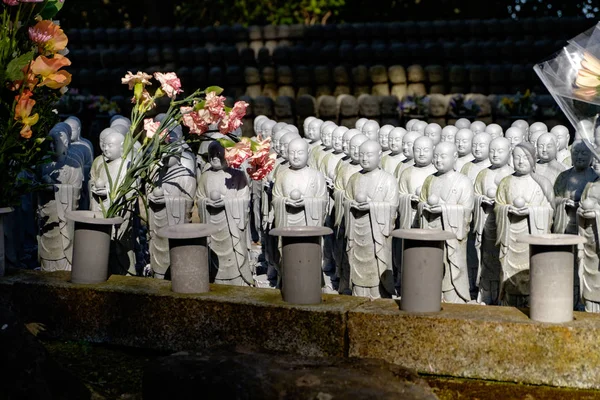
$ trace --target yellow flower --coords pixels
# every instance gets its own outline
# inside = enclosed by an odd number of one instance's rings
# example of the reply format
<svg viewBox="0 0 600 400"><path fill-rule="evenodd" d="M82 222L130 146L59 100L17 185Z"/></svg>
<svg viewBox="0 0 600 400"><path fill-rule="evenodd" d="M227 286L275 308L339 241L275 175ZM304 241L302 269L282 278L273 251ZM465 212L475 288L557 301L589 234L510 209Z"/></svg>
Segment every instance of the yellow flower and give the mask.
<svg viewBox="0 0 600 400"><path fill-rule="evenodd" d="M23 138L28 139L30 138L32 134L31 127L37 123L39 119L39 115L37 114L31 115L32 110L37 101L31 99L32 92L28 90L24 90L20 96L16 96L17 102L15 109L15 114L14 119L22 123L23 125L20 134Z"/></svg>
<svg viewBox="0 0 600 400"><path fill-rule="evenodd" d="M67 85L71 82L71 74L65 71L59 71L60 68L71 65L69 59L59 54L55 54L53 58L49 58L44 56L39 56L32 62L31 71L36 75L41 75L42 80L39 86L46 86L52 89L59 89Z"/></svg>

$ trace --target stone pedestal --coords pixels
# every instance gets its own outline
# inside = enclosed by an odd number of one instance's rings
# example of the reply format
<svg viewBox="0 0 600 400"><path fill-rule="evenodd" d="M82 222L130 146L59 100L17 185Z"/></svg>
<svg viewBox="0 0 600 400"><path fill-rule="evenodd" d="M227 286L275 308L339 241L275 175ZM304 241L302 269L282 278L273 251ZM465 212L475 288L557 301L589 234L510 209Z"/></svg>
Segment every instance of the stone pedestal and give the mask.
<svg viewBox="0 0 600 400"><path fill-rule="evenodd" d="M180 293L203 293L209 291L209 265L207 241L207 237L216 232L217 228L207 224L191 223L193 224L187 224L168 226L163 228L158 231L158 236L169 239L171 280L171 287L173 292Z"/></svg>
<svg viewBox="0 0 600 400"><path fill-rule="evenodd" d="M325 227L283 227L273 229L268 233L273 236L280 236L282 241L281 291L283 300L289 303L300 304L317 304L321 302L322 271L321 267L322 263L321 237L333 233L332 229Z"/></svg>
<svg viewBox="0 0 600 400"><path fill-rule="evenodd" d="M454 234L445 231L418 229L400 229L392 232L392 236L403 240L401 283L402 281L400 306L401 310L409 312L437 312L441 311L442 282L444 271L443 261L444 251L444 241L455 238Z"/></svg>
<svg viewBox="0 0 600 400"><path fill-rule="evenodd" d="M530 248L530 317L533 321L556 323L565 323L573 320L573 290L574 278L573 274L575 245L586 243L585 238L576 235L562 234L546 234L544 235L524 235L517 238L517 242L529 244Z"/></svg>

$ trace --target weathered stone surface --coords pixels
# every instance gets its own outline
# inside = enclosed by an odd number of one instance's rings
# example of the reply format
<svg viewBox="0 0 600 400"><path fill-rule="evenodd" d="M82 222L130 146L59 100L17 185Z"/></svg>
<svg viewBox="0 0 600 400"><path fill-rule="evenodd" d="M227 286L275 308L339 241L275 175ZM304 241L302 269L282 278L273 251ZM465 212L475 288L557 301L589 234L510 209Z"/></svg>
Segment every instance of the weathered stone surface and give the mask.
<svg viewBox="0 0 600 400"><path fill-rule="evenodd" d="M363 304L348 313L349 356L381 359L429 374L508 381L580 388L600 388L600 319L598 315L583 313L575 313L575 321L558 325L532 322L524 312L516 308L444 304L441 313L416 315L400 311L398 303L392 300L378 300Z"/></svg>
<svg viewBox="0 0 600 400"><path fill-rule="evenodd" d="M276 400L375 399L432 400L437 398L427 384L416 373L401 367L379 360L346 359L329 357L323 358L312 358L300 356L230 353L191 353L184 352L162 358L146 369L143 382L143 396L145 400L175 398L185 398L194 393L205 399L249 399Z"/></svg>
<svg viewBox="0 0 600 400"><path fill-rule="evenodd" d="M314 356L343 356L345 351L345 335L347 310L361 304L365 300L324 294L322 304L311 306L295 306L282 302L280 291L219 285L211 285L211 292L197 295L172 293L169 281L144 278L113 276L106 283L91 285L79 285L68 282L70 272L43 273L28 271L13 271L5 278L0 280L0 291L11 291L12 302L28 320L44 322L47 326L49 337L71 340L85 340L97 343L107 343L172 351L227 346L242 346Z"/></svg>

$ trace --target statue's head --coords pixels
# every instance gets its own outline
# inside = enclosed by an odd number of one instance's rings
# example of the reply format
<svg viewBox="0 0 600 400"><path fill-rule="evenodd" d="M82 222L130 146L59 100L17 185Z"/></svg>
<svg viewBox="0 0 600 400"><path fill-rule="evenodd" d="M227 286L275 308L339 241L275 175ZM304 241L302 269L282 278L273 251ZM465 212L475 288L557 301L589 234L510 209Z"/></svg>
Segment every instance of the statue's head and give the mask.
<svg viewBox="0 0 600 400"><path fill-rule="evenodd" d="M571 148L571 156L573 167L577 170L583 170L587 168L591 165L593 158L592 153L586 144L582 141L575 141Z"/></svg>
<svg viewBox="0 0 600 400"><path fill-rule="evenodd" d="M516 146L513 152L513 164L515 171L518 175L527 175L534 171L535 165L535 150L534 146L530 143L526 142L522 142Z"/></svg>
<svg viewBox="0 0 600 400"><path fill-rule="evenodd" d="M567 148L570 139L570 135L569 130L566 126L562 125L556 125L549 131L554 134L555 134L558 140L558 151L563 150ZM595 145L598 147L600 144L600 131L597 129L594 136Z"/></svg>
<svg viewBox="0 0 600 400"><path fill-rule="evenodd" d="M290 133L291 131L286 128L283 129L278 131L271 136L271 141L272 147L275 152L281 156L280 144L280 140L286 133Z"/></svg>
<svg viewBox="0 0 600 400"><path fill-rule="evenodd" d="M304 140L298 136L291 140L287 146L288 157L290 168L295 169L299 169L303 168L307 165L309 153L308 148L308 143Z"/></svg>
<svg viewBox="0 0 600 400"><path fill-rule="evenodd" d="M511 149L514 149L515 146L520 143L524 141L525 137L525 133L521 128L514 126L513 126L506 130L505 137L510 141L511 145Z"/></svg>
<svg viewBox="0 0 600 400"><path fill-rule="evenodd" d="M66 156L71 142L71 129L69 125L61 122L57 124L50 130L49 134L52 139L50 143L50 150L53 154L52 158L56 160Z"/></svg>
<svg viewBox="0 0 600 400"><path fill-rule="evenodd" d="M413 159L413 150L414 142L417 138L421 136L418 132L412 131L410 131L403 136L402 141L402 151L404 156L409 160Z"/></svg>
<svg viewBox="0 0 600 400"><path fill-rule="evenodd" d="M414 129L412 129L413 127L419 120L415 118L414 118L412 119L411 119L406 123L405 128L407 131L411 131Z"/></svg>
<svg viewBox="0 0 600 400"><path fill-rule="evenodd" d="M257 135L261 133L260 128L261 123L268 119L268 117L264 115L260 115L256 117L255 118L253 122L253 127L255 135Z"/></svg>
<svg viewBox="0 0 600 400"><path fill-rule="evenodd" d="M425 133L426 128L429 124L425 121L419 120L412 126L412 130L417 132L421 135L424 135Z"/></svg>
<svg viewBox="0 0 600 400"><path fill-rule="evenodd" d="M443 142L449 142L454 143L455 141L456 134L459 130L456 126L452 125L447 125L442 129L440 137L440 141ZM433 143L436 144L438 143Z"/></svg>
<svg viewBox="0 0 600 400"><path fill-rule="evenodd" d="M537 151L537 154L541 162L547 162L556 159L557 153L557 143L558 141L555 135L548 132L546 132L541 135L537 141L536 147Z"/></svg>
<svg viewBox="0 0 600 400"><path fill-rule="evenodd" d="M365 135L361 134L357 134L351 139L350 144L350 156L353 163L358 164L360 161L360 147L364 142L368 141L368 139Z"/></svg>
<svg viewBox="0 0 600 400"><path fill-rule="evenodd" d="M321 128L321 132L320 136L323 146L327 149L331 148L332 146L332 136L333 132L337 127L337 125L333 123L328 123L330 124L323 124Z"/></svg>
<svg viewBox="0 0 600 400"><path fill-rule="evenodd" d="M208 156L210 165L213 170L221 170L225 169L228 165L225 159L225 150L223 146L217 141L211 141L208 148Z"/></svg>
<svg viewBox="0 0 600 400"><path fill-rule="evenodd" d="M308 116L303 122L303 129L304 137L306 138L310 137L308 135L308 131L310 123L316 119L317 119L316 117L312 116Z"/></svg>
<svg viewBox="0 0 600 400"><path fill-rule="evenodd" d="M466 129L470 128L471 123L468 119L464 118L461 118L457 120L454 125L460 130L461 129Z"/></svg>
<svg viewBox="0 0 600 400"><path fill-rule="evenodd" d="M413 148L414 161L416 166L421 167L427 166L431 164L433 159L433 152L434 148L433 141L428 137L424 136L420 136L414 141Z"/></svg>
<svg viewBox="0 0 600 400"><path fill-rule="evenodd" d="M71 143L76 142L80 140L81 134L81 122L78 117L73 116L69 116L64 122L70 126L71 130Z"/></svg>
<svg viewBox="0 0 600 400"><path fill-rule="evenodd" d="M99 135L99 146L101 151L103 152L106 137L111 133L116 131L120 133L121 132L114 127L110 127L101 131Z"/></svg>
<svg viewBox="0 0 600 400"><path fill-rule="evenodd" d="M323 123L323 121L317 118L316 118L309 124L308 129L308 137L311 142L319 141L320 137L320 130L321 126Z"/></svg>
<svg viewBox="0 0 600 400"><path fill-rule="evenodd" d="M260 126L262 139L263 138L271 137L273 128L276 124L276 122L272 120L265 120Z"/></svg>
<svg viewBox="0 0 600 400"><path fill-rule="evenodd" d="M481 161L487 159L489 155L489 149L492 138L487 132L481 132L473 136L472 145L472 154L476 160Z"/></svg>
<svg viewBox="0 0 600 400"><path fill-rule="evenodd" d="M377 141L378 139L378 134L380 127L378 122L374 120L368 120L363 126L361 132L365 135L371 140Z"/></svg>
<svg viewBox="0 0 600 400"><path fill-rule="evenodd" d="M339 126L334 129L332 133L332 146L334 150L336 153L343 152L343 138L345 133L349 130L348 128L343 126Z"/></svg>
<svg viewBox="0 0 600 400"><path fill-rule="evenodd" d="M458 153L456 147L454 143L446 142L441 142L435 146L433 157L433 163L438 172L442 173L446 173L454 169L455 164L458 158Z"/></svg>
<svg viewBox="0 0 600 400"><path fill-rule="evenodd" d="M368 120L367 118L359 118L355 123L355 128L362 132L362 129L364 125Z"/></svg>
<svg viewBox="0 0 600 400"><path fill-rule="evenodd" d="M390 131L388 140L390 149L393 154L398 154L402 152L402 140L405 134L407 134L407 130L401 127L395 127Z"/></svg>
<svg viewBox="0 0 600 400"><path fill-rule="evenodd" d="M120 133L124 136L129 132L129 129L124 125L117 124L108 129L111 129L117 131Z"/></svg>
<svg viewBox="0 0 600 400"><path fill-rule="evenodd" d="M128 129L131 125L131 120L128 118L122 115L117 114L113 116L112 116L110 120L110 126L118 125L120 124L126 126Z"/></svg>
<svg viewBox="0 0 600 400"><path fill-rule="evenodd" d="M486 125L484 122L480 121L475 121L470 125L469 129L475 134L477 134L485 131Z"/></svg>
<svg viewBox="0 0 600 400"><path fill-rule="evenodd" d="M288 149L289 143L293 140L297 138L300 138L300 135L294 132L287 132L280 138L279 142L279 146L281 155L283 158L287 159L288 153Z"/></svg>
<svg viewBox="0 0 600 400"><path fill-rule="evenodd" d="M529 133L530 137L535 134L541 135L542 134L548 132L548 129L546 124L542 122L534 122L529 128ZM531 139L530 142L532 143Z"/></svg>
<svg viewBox="0 0 600 400"><path fill-rule="evenodd" d="M464 156L471 153L472 147L472 141L474 136L473 132L469 129L460 129L456 134L455 139L455 143L459 156Z"/></svg>
<svg viewBox="0 0 600 400"><path fill-rule="evenodd" d="M492 137L494 139L499 137L503 137L503 130L501 126L497 124L493 123L494 124L487 125L485 129L485 132L489 133Z"/></svg>
<svg viewBox="0 0 600 400"><path fill-rule="evenodd" d="M378 141L383 151L385 151L389 150L389 134L394 127L393 125L388 124L383 126L379 129L378 136Z"/></svg>
<svg viewBox="0 0 600 400"><path fill-rule="evenodd" d="M491 141L489 147L489 159L492 165L497 168L502 167L508 164L511 153L511 148L510 141L502 136Z"/></svg>
<svg viewBox="0 0 600 400"><path fill-rule="evenodd" d="M360 145L359 152L359 161L363 171L368 172L372 171L378 168L380 163L381 155L382 151L381 147L377 141L373 140L368 140Z"/></svg>
<svg viewBox="0 0 600 400"><path fill-rule="evenodd" d="M525 135L528 135L529 131L529 123L526 121L522 119L518 119L520 120L515 120L511 125L511 127L515 127L519 128L523 131Z"/></svg>
<svg viewBox="0 0 600 400"><path fill-rule="evenodd" d="M284 122L278 122L273 126L272 131L272 135L273 135L279 131L285 128L288 124Z"/></svg>
<svg viewBox="0 0 600 400"><path fill-rule="evenodd" d="M431 123L427 125L426 126L423 134L431 139L434 145L437 145L442 139L442 129L440 125L436 123Z"/></svg>
<svg viewBox="0 0 600 400"><path fill-rule="evenodd" d="M429 114L434 117L443 117L447 114L449 103L445 95L440 94L429 94Z"/></svg>
<svg viewBox="0 0 600 400"><path fill-rule="evenodd" d="M104 142L104 146L102 150L103 154L107 161L112 161L121 158L123 154L123 150L124 136L120 133L114 130L105 137Z"/></svg>
<svg viewBox="0 0 600 400"><path fill-rule="evenodd" d="M359 130L357 129L349 129L343 134L342 143L342 151L348 156L350 156L350 145L352 138L359 134L361 134Z"/></svg>

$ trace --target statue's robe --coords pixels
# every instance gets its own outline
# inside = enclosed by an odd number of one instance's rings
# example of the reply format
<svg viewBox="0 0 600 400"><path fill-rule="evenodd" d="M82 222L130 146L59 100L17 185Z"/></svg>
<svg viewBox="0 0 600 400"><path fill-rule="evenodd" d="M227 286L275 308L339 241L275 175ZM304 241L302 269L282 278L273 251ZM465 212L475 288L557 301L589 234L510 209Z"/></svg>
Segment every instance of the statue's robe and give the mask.
<svg viewBox="0 0 600 400"><path fill-rule="evenodd" d="M329 147L330 148L325 148L323 147L321 151L317 156L318 158L316 161L316 165L314 168L320 171L327 179L326 171L325 173L326 166L323 165L324 161L324 160L328 155L333 154L333 148Z"/></svg>
<svg viewBox="0 0 600 400"><path fill-rule="evenodd" d="M38 203L37 214L39 231L38 236L38 253L42 271L71 270L72 261L74 225L72 221L67 220L66 213L77 209L83 180L83 173L78 161L68 156L63 161L53 162L42 165L39 171L40 177L48 176L54 184L38 191Z"/></svg>
<svg viewBox="0 0 600 400"><path fill-rule="evenodd" d="M396 169L400 163L407 159L402 153L394 154L390 153L388 154L382 155L381 160L381 169L393 175L394 175Z"/></svg>
<svg viewBox="0 0 600 400"><path fill-rule="evenodd" d="M462 156L461 156L456 160L455 167L455 171L460 172L461 172L463 167L468 163L470 163L475 159L473 155L470 153L469 154Z"/></svg>
<svg viewBox="0 0 600 400"><path fill-rule="evenodd" d="M334 270L337 265L335 258L335 219L336 210L335 206L334 189L333 189L336 176L336 170L338 165L345 155L343 152L336 153L334 152L330 152L325 155L321 161L319 170L325 177L328 189L329 199L329 204L327 218L326 216L325 226L329 227L334 231L331 235L323 236L323 242L324 262L323 266L327 271Z"/></svg>
<svg viewBox="0 0 600 400"><path fill-rule="evenodd" d="M367 173L359 172L352 175L347 185L345 193L345 210L347 245L347 253L350 269L350 279L353 295L367 295L371 297L391 297L394 293L394 288L391 244L392 240L391 233L393 229L398 205L398 188L396 179L390 174L380 169L376 169ZM350 207L350 202L355 200L359 194L368 196L370 208L368 211L360 211Z"/></svg>
<svg viewBox="0 0 600 400"><path fill-rule="evenodd" d="M403 171L407 168L411 166L415 165L414 160L415 159L405 159L399 163L394 171L393 176L398 180Z"/></svg>
<svg viewBox="0 0 600 400"><path fill-rule="evenodd" d="M473 220L472 231L475 237L475 248L477 253L478 267L476 281L478 289L477 302L493 305L498 304L502 270L499 258L499 247L496 243L497 239L497 232L496 217L494 211L494 204L487 204L482 201L487 195L490 189L497 190L498 185L504 177L510 175L515 171L507 165L501 168L485 168L477 176L474 185L475 202L473 212Z"/></svg>
<svg viewBox="0 0 600 400"><path fill-rule="evenodd" d="M322 143L319 139L309 145L309 151L308 166L315 169L318 169L318 165L322 151L323 151Z"/></svg>
<svg viewBox="0 0 600 400"><path fill-rule="evenodd" d="M93 161L93 151L82 141L71 142L69 150L78 155L82 166L83 180L79 205L79 209L84 210L88 210L90 205L89 200L89 187L90 173Z"/></svg>
<svg viewBox="0 0 600 400"><path fill-rule="evenodd" d="M421 228L443 230L456 234L456 239L446 240L444 247L444 275L442 289L444 300L448 302L464 303L470 301L469 285L466 258L467 237L473 208L473 187L471 181L465 176L455 171L451 171L440 176L432 175L426 178L421 191L418 212L420 216ZM431 194L438 195L442 213L434 214L424 210L423 206Z"/></svg>
<svg viewBox="0 0 600 400"><path fill-rule="evenodd" d="M459 172L468 177L471 181L471 182L475 183L477 176L482 170L490 167L491 163L487 157L486 159L479 161L472 161L465 164L463 166Z"/></svg>
<svg viewBox="0 0 600 400"><path fill-rule="evenodd" d="M535 166L535 173L544 177L549 180L553 186L559 174L568 168L556 160L551 160L550 162L544 163L540 163L538 162Z"/></svg>
<svg viewBox="0 0 600 400"><path fill-rule="evenodd" d="M158 169L154 179L154 186L163 190L164 197L156 202L149 199L149 212L148 216L150 241L149 239L150 265L156 278L163 278L170 265L169 243L167 239L159 236L158 231L167 226L191 223L192 213L197 184L196 171L195 167L196 163L194 155L190 152L184 152L180 160L173 166L164 165ZM150 194L154 188L149 188Z"/></svg>
<svg viewBox="0 0 600 400"><path fill-rule="evenodd" d="M398 181L399 193L399 198L398 217L399 223L398 227L401 229L419 228L419 220L417 216L418 201L413 201L413 196L417 195L417 200L419 196L416 194L417 189L422 187L427 177L438 172L432 163L424 167L411 166L405 169L401 174Z"/></svg>
<svg viewBox="0 0 600 400"><path fill-rule="evenodd" d="M557 153L557 161L564 165L567 169L568 168L572 167L572 163L571 154L570 150L567 148L560 150Z"/></svg>
<svg viewBox="0 0 600 400"><path fill-rule="evenodd" d="M585 310L588 312L600 313L600 241L598 240L600 233L600 181L596 181L587 184L581 197L582 202L588 198L594 201L594 208L595 218L588 219L579 217L578 221L579 235L587 239L587 242L580 248L578 256L578 271L580 283L580 294L582 302L585 304Z"/></svg>
<svg viewBox="0 0 600 400"><path fill-rule="evenodd" d="M218 228L218 231L211 235L209 241L211 274L214 278L215 283L243 286L248 286L254 283L252 270L249 259L250 243L249 218L250 190L247 180L243 172L230 168L222 170L209 169L199 177L197 191L198 210L201 222ZM225 207L212 207L207 204L212 191L218 191L223 197Z"/></svg>
<svg viewBox="0 0 600 400"><path fill-rule="evenodd" d="M531 175L519 176L511 175L504 178L498 186L495 202L495 210L497 225L497 243L500 247L500 261L502 268L502 279L500 291L500 299L503 305L519 306L527 304L527 297L529 293L529 245L524 243L518 243L517 239L520 235L549 233L551 228L553 212L553 186L545 177L537 175L535 179ZM508 209L517 197L523 198L529 211L529 216L518 216L508 213Z"/></svg>

